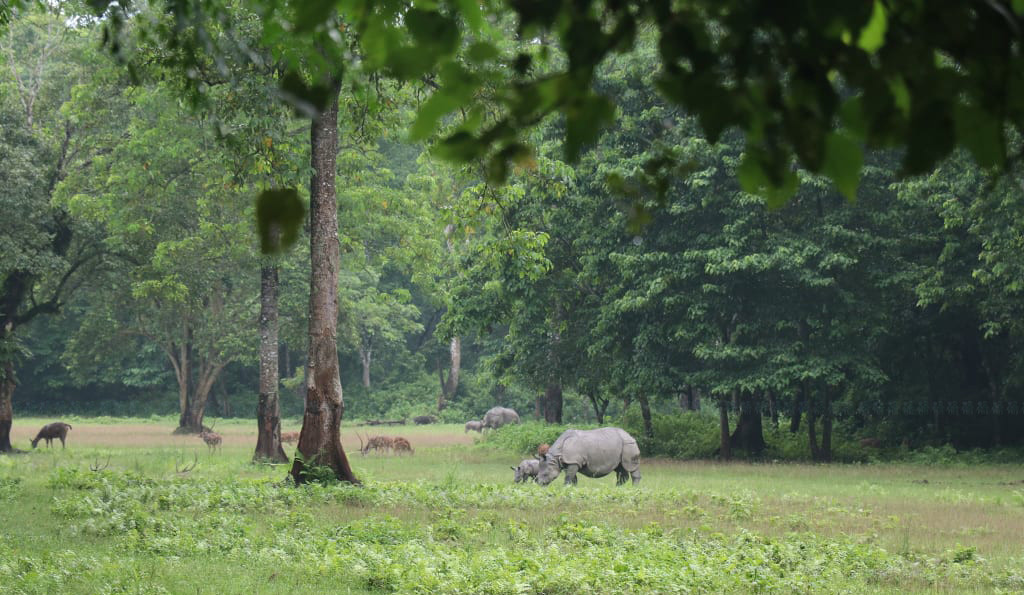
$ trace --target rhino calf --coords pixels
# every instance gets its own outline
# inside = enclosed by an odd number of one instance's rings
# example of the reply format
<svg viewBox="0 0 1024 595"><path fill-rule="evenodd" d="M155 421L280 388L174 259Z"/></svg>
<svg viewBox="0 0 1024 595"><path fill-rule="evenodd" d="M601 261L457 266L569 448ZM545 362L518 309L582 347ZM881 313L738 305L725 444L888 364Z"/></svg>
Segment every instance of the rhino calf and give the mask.
<svg viewBox="0 0 1024 595"><path fill-rule="evenodd" d="M640 481L639 462L640 453L635 439L622 429L614 427L606 427L592 430L566 430L551 446L541 462L537 480L540 485L547 485L556 478L563 469L566 471L565 485L576 485L576 473L581 473L588 477L599 478L616 471L616 485L623 485L630 476L634 485Z"/></svg>
<svg viewBox="0 0 1024 595"><path fill-rule="evenodd" d="M483 422L478 420L472 420L465 423L465 429L464 433L468 433L470 431L482 432L483 426Z"/></svg>
<svg viewBox="0 0 1024 595"><path fill-rule="evenodd" d="M529 479L536 481L540 468L540 460L534 458L522 460L517 467L510 467L515 472L514 479L515 483L525 482Z"/></svg>
<svg viewBox="0 0 1024 595"><path fill-rule="evenodd" d="M66 448L65 440L68 432L72 427L71 425L63 422L53 422L42 427L36 436L31 442L33 448L36 448L38 443L41 439L45 439L46 443L48 447L52 446L52 439L59 438L62 444L62 448Z"/></svg>

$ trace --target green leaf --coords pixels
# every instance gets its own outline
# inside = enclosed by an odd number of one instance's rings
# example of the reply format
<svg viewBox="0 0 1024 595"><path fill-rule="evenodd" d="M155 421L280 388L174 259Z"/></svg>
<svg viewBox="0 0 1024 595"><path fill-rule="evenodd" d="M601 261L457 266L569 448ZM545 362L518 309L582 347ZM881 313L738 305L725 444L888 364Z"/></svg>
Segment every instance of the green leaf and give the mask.
<svg viewBox="0 0 1024 595"><path fill-rule="evenodd" d="M415 120L409 129L409 139L415 141L422 140L430 136L437 128L439 122L445 115L458 108L461 104L460 100L441 90L433 94L419 109Z"/></svg>
<svg viewBox="0 0 1024 595"><path fill-rule="evenodd" d="M573 163L577 161L584 146L593 142L599 137L604 127L615 119L615 105L605 97L597 95L588 95L566 108L566 137L564 150L568 162Z"/></svg>
<svg viewBox="0 0 1024 595"><path fill-rule="evenodd" d="M500 55L498 49L492 44L485 42L475 42L467 49L467 56L470 61L478 64L497 59Z"/></svg>
<svg viewBox="0 0 1024 595"><path fill-rule="evenodd" d="M293 71L289 71L282 76L279 86L280 95L294 108L298 115L306 117L313 117L328 105L337 91L328 84L309 84L302 75Z"/></svg>
<svg viewBox="0 0 1024 595"><path fill-rule="evenodd" d="M955 146L954 127L949 105L940 98L922 106L912 112L908 129L907 150L903 160L903 167L905 175L915 175L928 172L940 160L950 153Z"/></svg>
<svg viewBox="0 0 1024 595"><path fill-rule="evenodd" d="M458 131L443 140L433 148L433 154L442 159L451 161L464 163L470 161L480 155L483 151L483 147L481 141L471 134L464 131Z"/></svg>
<svg viewBox="0 0 1024 595"><path fill-rule="evenodd" d="M840 192L851 202L855 201L863 160L863 153L860 145L841 133L830 133L826 139L825 158L822 169L823 173L831 178Z"/></svg>
<svg viewBox="0 0 1024 595"><path fill-rule="evenodd" d="M780 182L774 184L763 164L754 151L746 151L737 170L737 177L743 190L751 194L755 194L764 197L767 207L774 209L784 206L795 193L799 184L799 181L794 171L787 170L775 173Z"/></svg>
<svg viewBox="0 0 1024 595"><path fill-rule="evenodd" d="M297 32L310 32L318 26L328 21L335 7L335 0L305 0L294 4L295 10L295 17L293 21Z"/></svg>
<svg viewBox="0 0 1024 595"><path fill-rule="evenodd" d="M953 114L957 140L970 150L978 164L984 167L1002 167L1006 161L1005 145L1000 122L984 110L973 106L959 104L955 106Z"/></svg>
<svg viewBox="0 0 1024 595"><path fill-rule="evenodd" d="M449 53L455 50L459 43L460 35L457 24L452 19L437 12L415 9L411 9L405 16L405 24L420 50L434 54Z"/></svg>
<svg viewBox="0 0 1024 595"><path fill-rule="evenodd" d="M1019 15L1024 15L1024 0L1012 0L1012 7L1015 13Z"/></svg>
<svg viewBox="0 0 1024 595"><path fill-rule="evenodd" d="M257 225L260 238L261 250L264 254L275 254L280 253L291 246L297 239L302 225L305 219L305 207L297 192L293 187L285 189L275 189L263 191L256 199L256 211Z"/></svg>
<svg viewBox="0 0 1024 595"><path fill-rule="evenodd" d="M887 27L887 16L885 7L880 0L875 0L873 10L869 21L861 31L857 45L862 49L869 53L874 53L884 45L884 40Z"/></svg>

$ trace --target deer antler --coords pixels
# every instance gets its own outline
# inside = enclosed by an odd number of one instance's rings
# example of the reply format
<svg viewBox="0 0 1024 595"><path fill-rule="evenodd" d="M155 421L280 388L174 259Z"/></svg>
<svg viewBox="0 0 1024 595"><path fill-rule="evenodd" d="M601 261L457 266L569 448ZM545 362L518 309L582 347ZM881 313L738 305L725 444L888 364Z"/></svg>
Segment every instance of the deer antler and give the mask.
<svg viewBox="0 0 1024 595"><path fill-rule="evenodd" d="M185 474L189 472L195 468L197 464L198 460L197 456L194 452L194 460L192 464L179 468L179 463L180 462L176 461L175 466L176 472L180 474Z"/></svg>
<svg viewBox="0 0 1024 595"><path fill-rule="evenodd" d="M106 469L109 465L110 459L110 455L107 455L106 462L102 465L100 465L98 457L94 463L89 466L90 470L94 472L98 472Z"/></svg>

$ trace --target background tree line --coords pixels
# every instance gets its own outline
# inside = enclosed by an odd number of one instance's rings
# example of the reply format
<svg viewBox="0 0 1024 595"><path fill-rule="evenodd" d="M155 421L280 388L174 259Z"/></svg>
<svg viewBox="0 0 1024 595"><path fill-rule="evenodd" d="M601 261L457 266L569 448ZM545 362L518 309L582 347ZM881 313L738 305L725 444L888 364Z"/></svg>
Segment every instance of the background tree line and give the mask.
<svg viewBox="0 0 1024 595"><path fill-rule="evenodd" d="M1024 416L1020 386L1021 188L1017 170L995 176L958 151L921 176L903 178L906 153L887 149L866 153L854 203L816 172L795 169L799 184L788 204L773 211L740 184L748 140L729 131L710 144L698 119L656 93L660 48L641 27L634 52L609 55L594 74L594 90L618 102L614 124L571 163L558 142L576 123L556 114L529 131L533 153L510 161L504 185L492 185L494 164L445 165L405 134L436 87L430 82L353 76L339 95L337 166L340 256L338 349L349 417L405 417L434 411L450 422L474 418L495 403L553 422L604 421L635 409L649 439L662 415L715 415L720 425L719 456L763 449L765 420L781 420L805 436L814 459L829 459L835 429L884 441L985 446L1019 443ZM0 92L5 213L17 213L1 238L3 391L0 406L30 413L180 414L182 427L201 425L204 414L252 416L258 379L260 265L251 196L269 188L293 184L308 203L309 125L272 97L283 71L238 67L231 85L214 67L181 73L159 42L134 48L147 67L131 77L96 45L100 23L25 10L4 30ZM308 300L308 241L277 257L283 414L301 415ZM461 114L437 116L442 132L465 126ZM190 104L197 80L203 91L202 110ZM675 169L669 178L656 166L668 155ZM495 82L483 81L478 91L497 95Z"/></svg>

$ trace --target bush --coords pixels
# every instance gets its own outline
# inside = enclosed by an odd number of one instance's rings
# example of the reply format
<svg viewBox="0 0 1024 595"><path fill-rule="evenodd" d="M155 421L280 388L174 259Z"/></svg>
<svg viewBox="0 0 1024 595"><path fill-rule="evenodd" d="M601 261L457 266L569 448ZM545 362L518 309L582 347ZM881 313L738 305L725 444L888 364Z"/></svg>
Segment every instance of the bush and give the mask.
<svg viewBox="0 0 1024 595"><path fill-rule="evenodd" d="M708 458L716 455L719 445L718 420L713 417L696 412L671 415L653 414L652 419L653 437L649 438L644 434L642 419L639 410L629 411L624 419L623 428L636 438L643 456L662 456L687 459Z"/></svg>
<svg viewBox="0 0 1024 595"><path fill-rule="evenodd" d="M523 422L525 423L507 425L495 430L486 430L480 443L489 447L498 448L525 455L529 455L535 453L538 446L545 443L551 444L570 426L564 425L551 425L539 422ZM572 425L573 429L586 429L594 426L586 426Z"/></svg>

